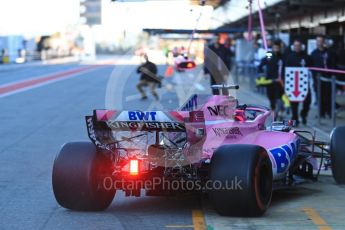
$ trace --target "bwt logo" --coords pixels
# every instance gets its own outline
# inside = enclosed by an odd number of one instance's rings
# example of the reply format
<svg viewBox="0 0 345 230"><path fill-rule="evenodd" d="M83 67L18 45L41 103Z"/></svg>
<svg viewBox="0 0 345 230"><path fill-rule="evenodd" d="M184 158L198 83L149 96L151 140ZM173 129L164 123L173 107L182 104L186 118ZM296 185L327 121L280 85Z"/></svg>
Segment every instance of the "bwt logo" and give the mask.
<svg viewBox="0 0 345 230"><path fill-rule="evenodd" d="M295 144L295 142L291 142L290 144L284 145L280 147L272 149L270 149L270 151L274 158L276 162L277 168L277 173L282 173L286 171L289 167L291 163L291 160L293 160L297 154L299 144L299 140L297 140Z"/></svg>
<svg viewBox="0 0 345 230"><path fill-rule="evenodd" d="M151 120L149 121L155 121L156 119L156 114L158 113L154 112L149 112L133 111L129 111L128 114L129 120L134 120L147 121Z"/></svg>

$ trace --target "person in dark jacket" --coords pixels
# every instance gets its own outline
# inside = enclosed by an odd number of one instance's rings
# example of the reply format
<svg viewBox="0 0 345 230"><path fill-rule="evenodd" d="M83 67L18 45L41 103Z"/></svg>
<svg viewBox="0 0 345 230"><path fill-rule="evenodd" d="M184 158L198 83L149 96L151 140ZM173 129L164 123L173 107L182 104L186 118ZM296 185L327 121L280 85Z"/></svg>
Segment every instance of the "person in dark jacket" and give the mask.
<svg viewBox="0 0 345 230"><path fill-rule="evenodd" d="M284 72L284 61L281 52L280 42L276 41L273 45L272 49L272 53L268 53L268 55L262 59L258 67L258 72L266 77L267 81L268 79L272 83L266 84L267 91L266 89L268 100L269 98L271 110L276 111L276 105L277 101L281 98L284 93L282 82L283 82Z"/></svg>
<svg viewBox="0 0 345 230"><path fill-rule="evenodd" d="M301 41L297 40L296 39L293 43L293 48L289 53L286 58L285 65L287 67L305 67L310 66L311 62L310 58L302 49L302 45ZM302 124L303 122L304 126L307 122L307 116L310 108L311 100L311 93L309 89L308 95L307 93L305 100L303 102L303 107L301 111ZM297 102L291 102L292 118L292 120L296 120L297 125L299 124L298 109L299 103Z"/></svg>
<svg viewBox="0 0 345 230"><path fill-rule="evenodd" d="M210 74L210 85L221 84L225 84L227 81L227 77L231 68L231 59L232 53L229 47L227 47L223 44L221 42L220 36L218 36L216 42L211 44L205 49L204 56L204 74ZM219 95L220 93L218 89L212 89L213 95ZM224 90L223 93L227 93Z"/></svg>
<svg viewBox="0 0 345 230"><path fill-rule="evenodd" d="M155 64L149 61L147 54L144 54L143 57L145 61L143 64L138 67L137 72L141 74L140 78L140 82L137 84L137 88L139 91L142 97L141 99L143 100L147 99L146 93L145 92L143 88L148 86L150 89L152 94L155 98L157 100L159 99L158 95L156 91L156 88L160 81L159 77L157 75L157 68Z"/></svg>
<svg viewBox="0 0 345 230"><path fill-rule="evenodd" d="M331 74L325 72L313 71L314 88L318 95L320 92L320 98L318 98L318 102L320 107L320 116L324 118L327 114L330 118L331 116L331 83L327 82L321 81L321 89L319 93L317 87L320 76L327 78L331 78ZM317 49L314 50L311 54L311 59L312 63L311 63L313 67L335 69L336 67L336 56L331 51L326 48L325 43L325 38L322 36L317 36L316 41L317 45Z"/></svg>

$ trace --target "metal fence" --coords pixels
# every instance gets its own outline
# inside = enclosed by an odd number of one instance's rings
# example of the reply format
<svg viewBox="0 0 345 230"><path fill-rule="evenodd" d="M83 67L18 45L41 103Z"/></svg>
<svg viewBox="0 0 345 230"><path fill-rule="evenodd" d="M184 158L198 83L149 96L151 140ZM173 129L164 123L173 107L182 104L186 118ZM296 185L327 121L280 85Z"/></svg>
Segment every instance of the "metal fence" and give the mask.
<svg viewBox="0 0 345 230"><path fill-rule="evenodd" d="M334 75L331 76L331 78L327 78L322 76L323 75L318 74L317 77L318 78L317 85L317 97L319 101L319 104L320 104L320 98L323 96L330 96L328 95L321 95L321 82L327 82L331 84L331 114L332 124L334 128L336 125L336 117L337 94L337 86L341 86L344 87L345 85L345 81L341 81L336 79L338 78ZM321 106L319 105L318 108L318 119L319 125L321 122ZM340 107L343 105L339 105Z"/></svg>
<svg viewBox="0 0 345 230"><path fill-rule="evenodd" d="M234 66L235 66L234 73L234 80L236 84L239 84L244 81L248 82L251 90L256 90L258 89L256 86L257 68L252 62L248 62L242 61L240 62L236 62Z"/></svg>

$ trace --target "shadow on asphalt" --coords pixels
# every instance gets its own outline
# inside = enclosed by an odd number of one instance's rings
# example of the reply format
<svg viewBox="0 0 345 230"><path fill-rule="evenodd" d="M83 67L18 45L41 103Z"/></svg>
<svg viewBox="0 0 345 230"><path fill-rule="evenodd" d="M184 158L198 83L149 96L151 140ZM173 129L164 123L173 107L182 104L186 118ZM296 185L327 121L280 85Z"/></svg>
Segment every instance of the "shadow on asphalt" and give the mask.
<svg viewBox="0 0 345 230"><path fill-rule="evenodd" d="M285 189L278 190L273 192L271 204L271 207L277 206L281 204L282 203L286 203L302 199L307 196L312 196L314 195L322 192L321 190L308 188L302 187L300 187L296 186L298 187L293 187ZM309 182L312 183L314 182Z"/></svg>
<svg viewBox="0 0 345 230"><path fill-rule="evenodd" d="M106 212L113 213L121 212L122 213L133 213L131 212L149 213L158 210L162 213L180 212L183 211L203 208L201 206L212 207L206 193L199 193L197 192L193 193L183 194L168 196L147 196L143 195L142 197L124 197L123 192L119 192ZM279 206L279 205L293 201L300 200L306 197L314 195L323 192L318 189L314 189L303 187L299 187L294 187L278 190L273 192L271 207Z"/></svg>
<svg viewBox="0 0 345 230"><path fill-rule="evenodd" d="M126 197L120 192L118 197L115 197L111 205L106 211L112 213L130 213L137 212L144 213L157 212L158 209L160 213L168 214L166 213L183 212L188 210L189 213L192 209L201 209L201 197L200 193L193 193L183 194L168 196L146 196L144 195L140 197Z"/></svg>

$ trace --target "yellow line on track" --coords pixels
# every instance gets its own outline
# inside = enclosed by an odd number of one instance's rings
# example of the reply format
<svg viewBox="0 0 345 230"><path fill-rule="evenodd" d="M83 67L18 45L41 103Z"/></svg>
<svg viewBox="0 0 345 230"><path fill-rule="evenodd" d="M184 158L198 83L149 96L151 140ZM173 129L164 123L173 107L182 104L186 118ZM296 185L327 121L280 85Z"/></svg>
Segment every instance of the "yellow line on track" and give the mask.
<svg viewBox="0 0 345 230"><path fill-rule="evenodd" d="M313 222L319 229L320 230L330 230L332 229L320 215L312 208L303 208L303 210Z"/></svg>
<svg viewBox="0 0 345 230"><path fill-rule="evenodd" d="M205 222L204 215L202 211L203 210L192 210L192 218L194 229L195 230L207 230L206 224Z"/></svg>

